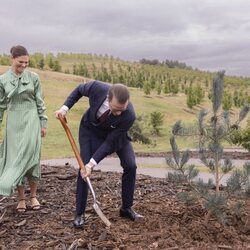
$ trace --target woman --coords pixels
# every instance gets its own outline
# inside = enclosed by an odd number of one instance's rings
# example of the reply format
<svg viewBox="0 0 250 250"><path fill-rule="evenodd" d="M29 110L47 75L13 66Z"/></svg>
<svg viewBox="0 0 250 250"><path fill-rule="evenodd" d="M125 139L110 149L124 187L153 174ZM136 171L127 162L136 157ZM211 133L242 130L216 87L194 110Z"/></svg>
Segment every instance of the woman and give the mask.
<svg viewBox="0 0 250 250"><path fill-rule="evenodd" d="M40 79L36 73L25 70L29 62L29 55L27 49L19 45L11 48L10 52L12 64L10 69L0 77L0 123L2 123L4 111L7 110L6 127L5 134L3 142L0 146L0 195L9 196L17 189L19 198L17 209L18 212L26 212L26 204L24 184L25 177L27 177L29 183L31 208L35 210L40 209L40 204L36 197L37 188L40 177L40 165L41 137L46 136L47 117L45 114L45 107L41 89Z"/></svg>

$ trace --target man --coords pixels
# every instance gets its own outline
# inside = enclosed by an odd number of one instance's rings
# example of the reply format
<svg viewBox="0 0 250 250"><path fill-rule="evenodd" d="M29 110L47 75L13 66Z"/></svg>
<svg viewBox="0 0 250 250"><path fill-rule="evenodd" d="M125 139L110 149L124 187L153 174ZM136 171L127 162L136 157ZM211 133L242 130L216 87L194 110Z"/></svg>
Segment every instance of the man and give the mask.
<svg viewBox="0 0 250 250"><path fill-rule="evenodd" d="M129 100L129 92L126 86L122 84L117 84L111 85L98 81L93 81L79 85L68 97L64 104L56 113L57 119L59 114L65 116L69 109L83 96L89 97L89 107L83 116L80 123L79 134L80 154L86 168L86 173L83 171L79 172L77 181L76 204L76 216L73 224L77 228L82 228L84 224L84 214L87 202L88 188L87 184L84 180L85 177L90 176L93 169L98 163L108 155L116 152L123 168L122 183L122 206L120 209L120 216L135 220L142 217L132 209L135 184L136 174L136 168L135 155L130 140L127 133L136 118L133 106Z"/></svg>

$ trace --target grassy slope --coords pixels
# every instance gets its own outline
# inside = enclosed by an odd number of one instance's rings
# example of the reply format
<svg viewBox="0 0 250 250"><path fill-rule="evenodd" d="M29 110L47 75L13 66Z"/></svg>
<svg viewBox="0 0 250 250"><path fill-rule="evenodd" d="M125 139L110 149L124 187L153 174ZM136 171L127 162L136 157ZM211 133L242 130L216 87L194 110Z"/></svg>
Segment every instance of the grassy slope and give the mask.
<svg viewBox="0 0 250 250"><path fill-rule="evenodd" d="M70 145L62 128L59 121L54 117L54 113L63 103L68 94L82 81L87 80L82 77L55 72L43 71L32 69L40 75L47 108L47 113L49 120L49 127L47 136L43 139L42 156L43 159L70 157L73 155ZM170 150L169 141L169 135L171 130L171 126L178 120L186 121L184 123L191 123L195 121L196 115L199 109L194 110L194 115L186 111L186 99L185 95L181 94L177 96L167 96L161 95L159 96L154 93L147 97L144 94L142 90L135 89L131 89L131 99L134 105L137 115L143 115L151 113L153 111L161 111L164 115L164 125L162 131L162 136L155 139L157 143L156 147L149 147L135 143L134 146L136 152L160 152ZM87 99L82 98L71 110L68 115L68 121L75 139L77 140L79 121L83 112L87 107ZM184 138L180 140L180 148L195 147L193 140L188 140ZM9 68L6 66L0 66L0 74L6 71ZM202 106L210 107L210 104L207 100Z"/></svg>

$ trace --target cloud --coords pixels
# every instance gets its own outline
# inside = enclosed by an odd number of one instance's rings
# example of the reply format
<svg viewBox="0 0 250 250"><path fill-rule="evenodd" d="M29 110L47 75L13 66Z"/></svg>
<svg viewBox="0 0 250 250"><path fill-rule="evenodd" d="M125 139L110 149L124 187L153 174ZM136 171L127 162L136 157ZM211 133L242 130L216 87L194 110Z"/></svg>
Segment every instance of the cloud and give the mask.
<svg viewBox="0 0 250 250"><path fill-rule="evenodd" d="M112 0L94 0L90 1L76 0L62 0L58 1L52 0L27 0L23 1L15 0L9 0L1 3L0 16L0 24L1 44L0 53L8 53L10 47L15 44L23 44L32 52L38 51L45 52L74 52L108 54L127 60L138 60L142 58L146 58L163 60L168 59L182 61L191 66L206 70L217 70L224 68L227 74L250 76L250 64L248 56L250 55L250 18L249 14L250 2L246 0L231 1L227 0L206 0L202 1L196 0Z"/></svg>

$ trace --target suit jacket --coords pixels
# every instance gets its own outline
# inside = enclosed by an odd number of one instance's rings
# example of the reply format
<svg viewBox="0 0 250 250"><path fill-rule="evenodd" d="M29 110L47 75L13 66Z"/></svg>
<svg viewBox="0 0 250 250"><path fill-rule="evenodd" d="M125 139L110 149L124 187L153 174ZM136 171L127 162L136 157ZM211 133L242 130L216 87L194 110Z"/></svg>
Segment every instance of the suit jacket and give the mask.
<svg viewBox="0 0 250 250"><path fill-rule="evenodd" d="M99 162L106 156L121 149L124 145L130 141L130 137L128 135L128 131L136 118L135 111L130 101L127 108L120 116L115 116L112 114L110 114L107 120L103 123L99 122L96 115L98 110L105 100L111 85L103 82L97 81L92 81L87 83L79 85L68 97L64 104L70 109L80 98L84 96L89 98L89 107L85 113L84 113L80 123L80 133L89 133L90 129L92 133L92 136L97 136L100 140L100 138L104 141L95 153L94 151L93 157L97 163Z"/></svg>

